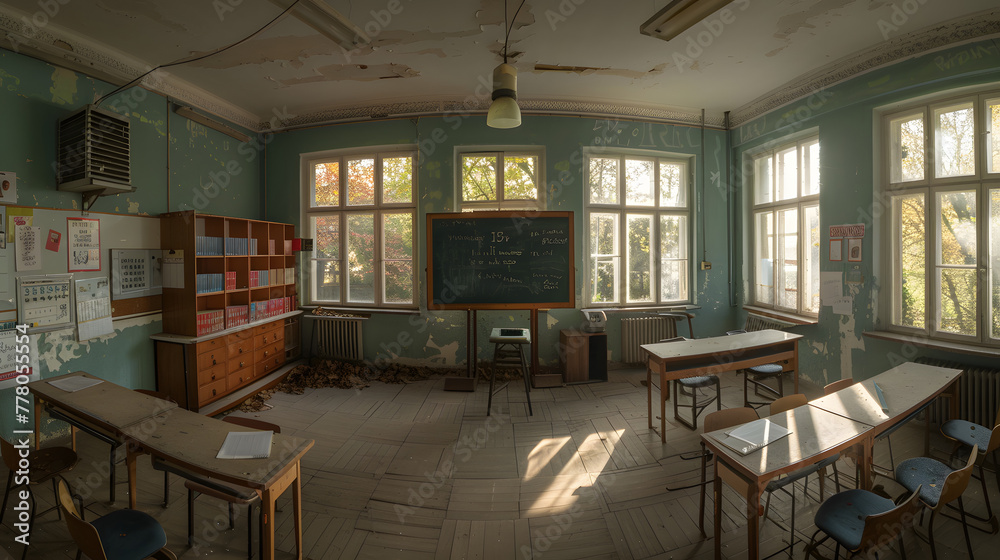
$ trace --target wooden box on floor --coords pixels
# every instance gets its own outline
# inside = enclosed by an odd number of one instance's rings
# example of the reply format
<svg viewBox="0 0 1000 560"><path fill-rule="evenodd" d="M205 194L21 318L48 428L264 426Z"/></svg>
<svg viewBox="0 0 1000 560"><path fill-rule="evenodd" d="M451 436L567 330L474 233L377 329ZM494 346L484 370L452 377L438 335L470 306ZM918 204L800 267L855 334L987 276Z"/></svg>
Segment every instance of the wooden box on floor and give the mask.
<svg viewBox="0 0 1000 560"><path fill-rule="evenodd" d="M607 381L607 333L590 333L577 330L561 330L559 352L563 375L563 382L568 383L578 383L602 381Z"/></svg>

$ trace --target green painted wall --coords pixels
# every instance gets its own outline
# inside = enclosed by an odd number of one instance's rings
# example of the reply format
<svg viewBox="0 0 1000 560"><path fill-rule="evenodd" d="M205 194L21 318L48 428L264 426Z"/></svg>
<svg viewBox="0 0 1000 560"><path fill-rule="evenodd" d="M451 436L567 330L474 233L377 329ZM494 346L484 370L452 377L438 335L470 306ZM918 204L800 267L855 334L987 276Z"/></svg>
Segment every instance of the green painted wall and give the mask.
<svg viewBox="0 0 1000 560"><path fill-rule="evenodd" d="M242 166L239 173L224 174L228 161L246 162L239 142L173 113L166 98L132 87L107 99L101 106L129 116L132 178L135 192L99 198L92 208L93 212L133 215L154 215L187 207L207 212L259 219L262 214L259 194L261 158L255 158ZM0 49L0 122L4 123L0 140L0 170L16 172L18 181L18 205L60 209L80 209L81 195L57 191L53 164L56 153L58 121L115 89L112 85L6 50ZM154 388L153 345L148 337L162 330L158 315L115 321L115 335L80 344L73 329L40 334L38 344L40 368L43 379L80 369L132 388ZM0 391L0 410L12 409L13 390ZM9 414L0 419L0 433L7 434L12 427ZM111 275L107 263L102 272ZM13 254L12 246L3 251Z"/></svg>
<svg viewBox="0 0 1000 560"><path fill-rule="evenodd" d="M695 156L695 246L691 258L696 269L704 246L714 268L696 273L692 290L697 306L696 335L720 334L735 324L735 309L729 306L727 256L725 166L725 133L708 129L705 134L704 174L710 178L702 197L701 130L693 127L583 118L527 115L517 129L498 130L487 127L483 116L446 115L439 117L328 126L276 134L267 145L265 200L267 219L300 223L300 154L334 149L401 144L417 145L419 151L417 224L424 224L427 212L456 211L459 205L455 176L456 151L463 146L544 146L547 209L576 212L577 306L583 308L584 256L584 196L583 147L632 148ZM421 310L420 316L375 315L365 326L366 359L378 362L398 358L412 362L451 364L463 363L467 354L465 311L427 311L424 286L426 261L424 231L420 231L418 263ZM574 309L557 309L539 315L539 353L542 364L558 364L559 329L579 328L581 315ZM491 327L529 324L527 311L480 311L478 315L479 357L491 359L492 346L487 341ZM620 360L619 318L633 314L613 314L608 329L612 360ZM705 238L701 238L700 219L709 215Z"/></svg>
<svg viewBox="0 0 1000 560"><path fill-rule="evenodd" d="M1000 84L1000 50L995 42L983 41L932 53L876 70L814 93L808 97L738 127L733 134L734 161L741 162L744 154L768 142L802 130L818 127L821 149L821 270L826 271L846 271L858 264L864 277L863 284L845 284L845 295L854 295L854 316L834 315L831 307L822 306L818 324L790 329L805 336L800 346L801 374L819 383L834 381L843 377L867 378L902 362L921 356L992 366L989 359L936 351L864 337L861 333L876 330L876 309L879 284L888 280L879 269L878 245L881 202L876 199L873 185L875 169L873 131L876 108L931 94L968 86ZM866 223L862 263L828 262L828 225ZM750 193L744 190L742 176L737 176L736 186L746 216ZM741 257L746 255L746 241L751 235L744 219ZM744 278L750 278L746 258L740 258Z"/></svg>

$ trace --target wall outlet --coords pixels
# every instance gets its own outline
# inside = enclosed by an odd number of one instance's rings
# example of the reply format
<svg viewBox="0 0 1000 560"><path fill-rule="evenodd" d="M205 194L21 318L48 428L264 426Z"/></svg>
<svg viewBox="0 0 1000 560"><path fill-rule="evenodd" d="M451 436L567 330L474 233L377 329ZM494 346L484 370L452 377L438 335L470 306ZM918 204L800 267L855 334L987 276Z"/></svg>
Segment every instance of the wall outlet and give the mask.
<svg viewBox="0 0 1000 560"><path fill-rule="evenodd" d="M710 270L712 266L711 262L707 261L702 261L701 264L701 270Z"/></svg>

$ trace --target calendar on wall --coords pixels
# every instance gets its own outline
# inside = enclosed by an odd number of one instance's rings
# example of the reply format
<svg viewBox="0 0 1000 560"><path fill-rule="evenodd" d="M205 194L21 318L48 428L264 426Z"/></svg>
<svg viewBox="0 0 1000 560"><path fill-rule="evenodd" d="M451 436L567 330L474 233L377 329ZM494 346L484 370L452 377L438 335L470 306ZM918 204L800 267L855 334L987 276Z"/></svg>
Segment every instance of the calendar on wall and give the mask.
<svg viewBox="0 0 1000 560"><path fill-rule="evenodd" d="M18 310L19 322L27 324L31 327L39 327L48 329L72 326L75 321L73 310L73 293L71 287L72 274L58 274L60 275L28 276L18 277Z"/></svg>
<svg viewBox="0 0 1000 560"><path fill-rule="evenodd" d="M116 300L149 296L162 294L162 270L161 259L162 249L111 249L112 267L112 298Z"/></svg>

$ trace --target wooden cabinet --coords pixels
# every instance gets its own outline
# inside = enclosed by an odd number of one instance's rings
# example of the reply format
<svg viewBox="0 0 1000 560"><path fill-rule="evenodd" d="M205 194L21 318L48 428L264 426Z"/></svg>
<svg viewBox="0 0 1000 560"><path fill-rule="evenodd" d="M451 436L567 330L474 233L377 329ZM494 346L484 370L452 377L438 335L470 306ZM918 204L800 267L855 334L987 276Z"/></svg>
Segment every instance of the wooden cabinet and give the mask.
<svg viewBox="0 0 1000 560"><path fill-rule="evenodd" d="M280 223L206 215L193 212L175 212L161 216L161 245L167 266L180 267L182 271L175 286L162 288L164 333L155 336L158 389L172 396L181 406L194 410L243 388L286 364L287 320L299 314L295 276L295 256L292 250L295 226Z"/></svg>
<svg viewBox="0 0 1000 560"><path fill-rule="evenodd" d="M559 352L563 373L563 382L568 383L574 383L600 381L607 381L607 333L591 333L575 330L561 330Z"/></svg>

